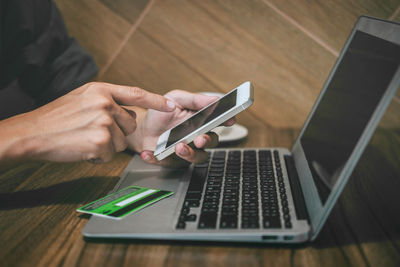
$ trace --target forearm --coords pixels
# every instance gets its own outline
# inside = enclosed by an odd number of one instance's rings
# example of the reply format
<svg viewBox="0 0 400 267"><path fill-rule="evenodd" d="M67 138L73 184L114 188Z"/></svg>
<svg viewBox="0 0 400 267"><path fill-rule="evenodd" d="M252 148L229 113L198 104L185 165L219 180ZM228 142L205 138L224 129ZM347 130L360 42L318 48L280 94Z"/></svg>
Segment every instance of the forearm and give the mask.
<svg viewBox="0 0 400 267"><path fill-rule="evenodd" d="M22 162L30 160L34 158L34 154L37 149L38 145L38 138L36 138L32 132L34 122L24 117L28 116L25 114L21 114L2 121L0 121L0 170L5 170L10 168Z"/></svg>

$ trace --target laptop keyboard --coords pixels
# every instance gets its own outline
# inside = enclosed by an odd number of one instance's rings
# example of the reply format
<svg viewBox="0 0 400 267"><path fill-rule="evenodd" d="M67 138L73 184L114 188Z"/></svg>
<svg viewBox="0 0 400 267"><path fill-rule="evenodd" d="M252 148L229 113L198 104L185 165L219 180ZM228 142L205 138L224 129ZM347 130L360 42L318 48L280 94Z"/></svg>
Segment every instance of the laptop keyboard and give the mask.
<svg viewBox="0 0 400 267"><path fill-rule="evenodd" d="M291 228L292 226L284 181L278 151L264 150L216 150L209 153L209 158L206 163L194 165L192 176L176 227L178 229L185 229L188 222L197 224L197 229L249 229L272 228ZM192 214L191 209L200 209L200 213Z"/></svg>

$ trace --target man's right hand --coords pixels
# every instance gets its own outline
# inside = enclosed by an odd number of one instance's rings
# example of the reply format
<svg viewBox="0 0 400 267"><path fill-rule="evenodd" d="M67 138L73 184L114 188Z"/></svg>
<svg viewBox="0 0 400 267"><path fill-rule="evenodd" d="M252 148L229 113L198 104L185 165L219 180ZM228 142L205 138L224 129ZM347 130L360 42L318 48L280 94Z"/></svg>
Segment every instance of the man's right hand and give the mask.
<svg viewBox="0 0 400 267"><path fill-rule="evenodd" d="M34 159L65 162L96 159L97 162L105 162L110 160L115 153L123 150L127 147L126 136L136 130L136 115L132 110L125 109L120 105L131 106L136 106L168 112L175 110L175 104L161 95L154 94L136 87L129 87L103 83L88 83L61 97L54 101L31 112L15 116L0 122L0 166L15 161Z"/></svg>

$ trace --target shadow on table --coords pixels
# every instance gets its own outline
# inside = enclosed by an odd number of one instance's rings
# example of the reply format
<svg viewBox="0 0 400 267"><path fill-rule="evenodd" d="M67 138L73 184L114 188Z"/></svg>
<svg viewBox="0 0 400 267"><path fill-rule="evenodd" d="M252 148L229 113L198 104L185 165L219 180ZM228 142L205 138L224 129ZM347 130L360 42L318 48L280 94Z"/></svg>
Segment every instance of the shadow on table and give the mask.
<svg viewBox="0 0 400 267"><path fill-rule="evenodd" d="M63 182L46 187L30 190L5 193L0 193L0 210L9 210L34 207L46 205L85 203L93 200L108 193L116 183L120 177L86 177L84 178L76 179L71 181Z"/></svg>
<svg viewBox="0 0 400 267"><path fill-rule="evenodd" d="M304 248L309 246L311 244L309 242L298 244L284 244L262 243L231 242L205 241L197 241L175 240L155 240L133 239L125 239L121 238L117 239L113 238L90 238L84 237L84 240L89 243L110 244L123 244L130 245L128 244L139 245L147 245L152 246L156 245L175 246L179 247L180 246L185 247L189 246L200 247L227 247L250 248L276 248L283 249Z"/></svg>
<svg viewBox="0 0 400 267"><path fill-rule="evenodd" d="M400 188L400 144L388 143L379 143L379 146L374 145L368 146L364 153L344 190L320 234L313 244L314 248L322 248L374 242L379 242L398 243L400 239L400 214L399 210L400 196L399 192Z"/></svg>

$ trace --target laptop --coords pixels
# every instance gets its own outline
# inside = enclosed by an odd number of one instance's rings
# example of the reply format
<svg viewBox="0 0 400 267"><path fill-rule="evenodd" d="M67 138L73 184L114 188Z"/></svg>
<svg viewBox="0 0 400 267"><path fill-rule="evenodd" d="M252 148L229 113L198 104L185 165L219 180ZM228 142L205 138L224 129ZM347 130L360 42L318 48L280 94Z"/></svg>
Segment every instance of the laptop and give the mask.
<svg viewBox="0 0 400 267"><path fill-rule="evenodd" d="M184 169L169 169L144 163L137 154L122 173L114 191L133 185L172 191L173 195L120 220L92 216L83 230L83 235L88 238L123 238L169 240L188 240L244 242L298 243L316 239L380 120L400 85L400 24L393 22L362 16L357 21L313 108L292 148L225 148L208 150L209 158L207 162Z"/></svg>

